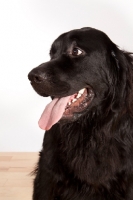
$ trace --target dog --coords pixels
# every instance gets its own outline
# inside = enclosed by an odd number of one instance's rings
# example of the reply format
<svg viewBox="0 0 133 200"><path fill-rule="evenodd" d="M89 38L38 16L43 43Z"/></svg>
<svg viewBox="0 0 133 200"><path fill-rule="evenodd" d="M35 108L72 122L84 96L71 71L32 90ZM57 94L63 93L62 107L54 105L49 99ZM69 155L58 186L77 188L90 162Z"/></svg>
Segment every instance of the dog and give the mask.
<svg viewBox="0 0 133 200"><path fill-rule="evenodd" d="M46 131L44 138L42 150L39 155L39 159L35 173L33 196L33 200L133 200L133 59L132 54L121 49L114 43L110 39L104 32L90 27L86 27L67 32L61 35L53 42L50 52L50 61L46 62L31 70L28 76L32 86L37 93L44 97L50 96L52 100L46 107L39 121L39 127Z"/></svg>

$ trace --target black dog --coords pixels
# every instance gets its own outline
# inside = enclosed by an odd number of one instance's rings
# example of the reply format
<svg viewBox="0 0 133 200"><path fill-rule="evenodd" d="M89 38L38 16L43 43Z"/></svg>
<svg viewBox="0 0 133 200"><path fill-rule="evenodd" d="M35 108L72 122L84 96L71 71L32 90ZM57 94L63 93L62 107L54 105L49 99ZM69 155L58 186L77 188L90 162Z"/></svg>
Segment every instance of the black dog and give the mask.
<svg viewBox="0 0 133 200"><path fill-rule="evenodd" d="M47 130L45 136L42 149L36 171L36 176L34 184L33 200L126 200L133 200L133 82L133 58L130 53L121 50L109 39L107 35L100 31L92 28L81 28L83 29L74 30L63 34L56 39L52 45L50 53L51 60L39 66L31 71L28 76L34 89L40 95L45 96L51 96L53 100L46 108L41 117L39 125L42 129Z"/></svg>

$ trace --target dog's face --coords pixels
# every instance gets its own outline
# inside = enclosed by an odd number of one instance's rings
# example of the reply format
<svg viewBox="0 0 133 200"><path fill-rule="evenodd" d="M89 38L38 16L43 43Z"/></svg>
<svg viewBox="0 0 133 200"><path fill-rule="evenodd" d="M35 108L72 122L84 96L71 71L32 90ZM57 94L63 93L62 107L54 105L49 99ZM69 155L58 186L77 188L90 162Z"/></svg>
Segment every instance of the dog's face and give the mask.
<svg viewBox="0 0 133 200"><path fill-rule="evenodd" d="M93 107L99 105L103 99L105 99L109 89L110 85L111 77L111 73L112 69L109 69L109 64L111 57L111 52L115 46L107 36L102 32L95 29L89 28L84 28L82 29L74 30L63 34L56 39L52 45L50 52L51 61L42 64L36 68L31 71L28 76L30 80L33 87L38 94L42 96L50 96L54 99L60 99L64 98L66 102L65 109L64 108L62 117L69 120L76 119L80 116L89 111ZM65 97L70 97L66 100Z"/></svg>

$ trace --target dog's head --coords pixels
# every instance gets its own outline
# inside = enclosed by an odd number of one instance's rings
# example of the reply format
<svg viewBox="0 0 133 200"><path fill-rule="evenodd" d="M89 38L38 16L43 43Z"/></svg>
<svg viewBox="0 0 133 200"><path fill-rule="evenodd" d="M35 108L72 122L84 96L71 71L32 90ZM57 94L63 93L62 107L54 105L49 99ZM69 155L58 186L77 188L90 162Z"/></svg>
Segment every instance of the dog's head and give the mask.
<svg viewBox="0 0 133 200"><path fill-rule="evenodd" d="M67 119L68 121L77 119L81 116L88 112L95 107L108 107L110 106L115 109L120 105L120 98L122 98L124 90L126 86L126 73L127 69L119 62L125 63L126 58L124 56L114 43L110 40L106 34L98 30L91 28L82 28L65 33L58 37L54 42L51 47L50 54L51 59L47 62L42 64L31 71L28 76L31 83L36 92L40 95L45 97L47 96L51 96L53 100L47 107L40 121L40 126L44 129L48 129L55 123L61 119ZM47 121L46 123L43 121Z"/></svg>

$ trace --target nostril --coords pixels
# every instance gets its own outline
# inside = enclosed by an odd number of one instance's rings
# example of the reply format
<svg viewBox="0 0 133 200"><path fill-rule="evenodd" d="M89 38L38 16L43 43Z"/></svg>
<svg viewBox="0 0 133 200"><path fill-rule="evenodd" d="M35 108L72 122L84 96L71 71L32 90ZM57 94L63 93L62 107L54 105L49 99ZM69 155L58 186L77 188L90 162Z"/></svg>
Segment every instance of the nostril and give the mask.
<svg viewBox="0 0 133 200"><path fill-rule="evenodd" d="M44 77L40 75L35 75L33 79L33 81L37 83L41 83L44 79Z"/></svg>

